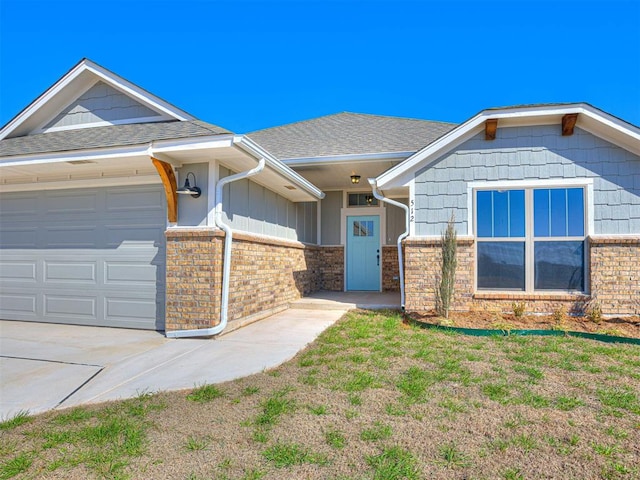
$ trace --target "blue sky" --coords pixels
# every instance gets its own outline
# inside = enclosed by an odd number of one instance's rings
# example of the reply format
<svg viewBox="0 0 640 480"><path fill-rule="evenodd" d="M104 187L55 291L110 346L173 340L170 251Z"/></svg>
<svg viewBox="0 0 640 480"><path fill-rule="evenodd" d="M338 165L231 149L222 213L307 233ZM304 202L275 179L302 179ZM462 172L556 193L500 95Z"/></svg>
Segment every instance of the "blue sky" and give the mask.
<svg viewBox="0 0 640 480"><path fill-rule="evenodd" d="M199 118L240 133L342 111L390 115L455 122L462 122L484 108L521 104L584 101L640 126L640 1L543 0L539 1L315 1L111 0L0 0L0 125L7 122L85 56Z"/></svg>

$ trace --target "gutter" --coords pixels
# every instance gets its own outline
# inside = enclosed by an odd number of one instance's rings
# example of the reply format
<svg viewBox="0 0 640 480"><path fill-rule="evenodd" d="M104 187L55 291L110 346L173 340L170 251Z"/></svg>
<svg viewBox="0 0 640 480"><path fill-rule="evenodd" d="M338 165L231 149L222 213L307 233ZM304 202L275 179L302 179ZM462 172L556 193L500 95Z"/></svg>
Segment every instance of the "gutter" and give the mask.
<svg viewBox="0 0 640 480"><path fill-rule="evenodd" d="M223 189L226 184L239 180L246 179L259 173L264 169L266 161L264 157L260 157L258 165L252 169L247 171L228 176L219 180L216 185L215 198L216 202L214 219L216 226L225 231L225 239L223 255L223 262L222 285L221 304L220 323L214 327L203 329L198 329L182 330L166 332L167 338L202 337L209 337L220 333L226 328L228 320L228 308L231 256L233 231L230 226L225 223L222 218L222 212Z"/></svg>
<svg viewBox="0 0 640 480"><path fill-rule="evenodd" d="M402 242L409 234L409 208L408 206L394 200L384 197L379 191L377 187L375 178L369 178L368 180L372 188L372 192L375 198L383 202L385 202L405 210L405 231L398 236L397 240L397 244L399 267L399 274L401 298L401 308L404 313L405 309L405 285L402 246Z"/></svg>

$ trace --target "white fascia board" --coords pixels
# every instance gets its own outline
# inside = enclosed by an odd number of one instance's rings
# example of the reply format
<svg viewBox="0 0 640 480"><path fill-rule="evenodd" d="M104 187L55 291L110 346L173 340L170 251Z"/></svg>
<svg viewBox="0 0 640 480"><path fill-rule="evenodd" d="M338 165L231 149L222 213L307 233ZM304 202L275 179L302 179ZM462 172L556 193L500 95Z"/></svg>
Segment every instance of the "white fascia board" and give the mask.
<svg viewBox="0 0 640 480"><path fill-rule="evenodd" d="M4 139L50 101L54 97L64 89L84 72L90 72L117 89L132 96L141 102L162 113L178 120L195 120L192 116L155 96L117 75L87 59L83 59L65 75L11 120L0 132L0 140ZM83 90L78 96L85 92Z"/></svg>
<svg viewBox="0 0 640 480"><path fill-rule="evenodd" d="M387 152L377 153L355 154L330 156L308 157L304 157L281 159L281 162L288 166L294 167L298 166L325 165L330 165L348 163L369 162L376 161L399 160L406 159L415 153L415 151L402 151L400 152Z"/></svg>
<svg viewBox="0 0 640 480"><path fill-rule="evenodd" d="M518 125L527 125L526 119L531 119L532 124L544 123L544 118L557 118L567 114L577 113L594 120L598 127L589 129L591 133L597 134L601 125L604 133L614 131L627 137L632 145L638 144L640 150L640 129L586 103L577 104L536 106L530 107L518 107L499 109L490 109L481 112L433 142L404 161L376 178L379 189L406 185L412 173L418 168L426 166L432 161L482 130L484 123L487 119L494 119L503 120L503 123L498 123L498 128L508 126L508 120L516 120ZM581 126L580 115L576 125Z"/></svg>
<svg viewBox="0 0 640 480"><path fill-rule="evenodd" d="M111 148L108 149L69 151L57 153L6 157L7 160L0 159L0 168L11 166L22 166L49 163L54 163L84 160L99 160L116 157L122 158L147 155L149 144L135 146Z"/></svg>
<svg viewBox="0 0 640 480"><path fill-rule="evenodd" d="M240 148L253 156L257 158L265 158L266 165L280 175L293 183L317 199L323 199L325 195L322 191L279 160L245 135L235 135L233 143Z"/></svg>
<svg viewBox="0 0 640 480"><path fill-rule="evenodd" d="M198 137L190 137L181 139L161 140L156 140L152 142L152 147L154 151L169 153L179 151L223 148L233 146L234 134L223 134Z"/></svg>

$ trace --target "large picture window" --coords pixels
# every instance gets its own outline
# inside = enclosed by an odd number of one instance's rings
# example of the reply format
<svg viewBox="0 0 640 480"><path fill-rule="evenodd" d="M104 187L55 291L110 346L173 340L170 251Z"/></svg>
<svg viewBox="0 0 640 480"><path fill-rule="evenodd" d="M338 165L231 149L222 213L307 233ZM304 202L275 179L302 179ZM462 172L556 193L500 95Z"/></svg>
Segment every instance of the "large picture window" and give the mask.
<svg viewBox="0 0 640 480"><path fill-rule="evenodd" d="M482 290L551 291L585 291L584 273L585 253L585 196L584 187L574 188L530 188L499 190L475 190L475 220L477 244L477 289Z"/></svg>

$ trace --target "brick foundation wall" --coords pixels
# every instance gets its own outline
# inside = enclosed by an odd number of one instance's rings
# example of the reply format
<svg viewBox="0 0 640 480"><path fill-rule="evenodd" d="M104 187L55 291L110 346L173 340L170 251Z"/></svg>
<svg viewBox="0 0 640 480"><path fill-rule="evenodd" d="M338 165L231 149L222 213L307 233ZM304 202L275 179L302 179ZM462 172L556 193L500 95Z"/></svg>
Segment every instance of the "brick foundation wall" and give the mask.
<svg viewBox="0 0 640 480"><path fill-rule="evenodd" d="M165 330L169 331L212 327L219 323L220 307L222 259L222 239L212 230L168 230L166 234L166 299Z"/></svg>
<svg viewBox="0 0 640 480"><path fill-rule="evenodd" d="M318 246L320 278L320 289L330 291L344 291L344 246Z"/></svg>
<svg viewBox="0 0 640 480"><path fill-rule="evenodd" d="M440 273L441 245L440 239L409 239L404 241L405 257L405 310L410 311L427 311L435 308L435 289L437 277ZM472 308L473 281L474 276L473 247L473 241L459 238L457 248L457 267L453 310L468 310Z"/></svg>
<svg viewBox="0 0 640 480"><path fill-rule="evenodd" d="M623 238L607 237L589 238L591 287L593 299L599 302L605 315L620 314L640 314L640 236Z"/></svg>
<svg viewBox="0 0 640 480"><path fill-rule="evenodd" d="M320 289L320 277L318 247L307 245L297 242L244 234L234 233L230 279L229 320L239 319L271 309L287 305L291 302Z"/></svg>
<svg viewBox="0 0 640 480"><path fill-rule="evenodd" d="M304 295L320 289L321 283L319 247L307 245L293 241L235 233L232 250L228 320L232 321L284 306ZM169 331L213 327L219 323L224 233L215 229L200 229L196 230L176 229L167 231L166 286L166 308L165 329Z"/></svg>
<svg viewBox="0 0 640 480"><path fill-rule="evenodd" d="M631 239L608 239L590 240L590 277L593 295L601 304L605 315L640 313L640 237ZM475 264L473 239L459 238L457 253L458 262L453 309L459 311L512 312L512 303L525 301L527 313L550 313L560 308L568 312L582 313L586 303L591 300L590 295L562 293L524 293L518 292L506 293L474 292L474 274ZM406 311L427 311L435 308L435 289L436 277L440 273L441 243L439 239L406 239L405 244Z"/></svg>
<svg viewBox="0 0 640 480"><path fill-rule="evenodd" d="M399 292L400 289L398 255L397 246L382 246L382 291L390 291Z"/></svg>

